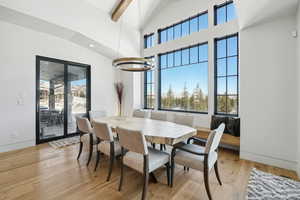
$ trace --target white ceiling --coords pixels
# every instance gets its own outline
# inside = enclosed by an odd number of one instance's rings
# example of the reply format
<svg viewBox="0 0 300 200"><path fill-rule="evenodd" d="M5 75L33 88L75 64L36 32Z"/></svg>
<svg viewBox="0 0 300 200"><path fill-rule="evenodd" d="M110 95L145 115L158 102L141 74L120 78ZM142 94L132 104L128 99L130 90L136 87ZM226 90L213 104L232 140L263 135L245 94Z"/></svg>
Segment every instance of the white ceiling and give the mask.
<svg viewBox="0 0 300 200"><path fill-rule="evenodd" d="M296 12L297 8L298 0L234 0L236 4L237 7L238 17L240 29L243 29L250 26L270 20L276 18L282 17L288 15L294 15Z"/></svg>
<svg viewBox="0 0 300 200"><path fill-rule="evenodd" d="M133 0L126 11L125 12L121 17L122 22L126 23L126 24L138 29L142 28L145 22L147 22L154 12L155 10L164 5L168 2L173 0ZM115 7L119 4L120 0L84 0L86 1L102 11L106 13L110 16L112 13Z"/></svg>

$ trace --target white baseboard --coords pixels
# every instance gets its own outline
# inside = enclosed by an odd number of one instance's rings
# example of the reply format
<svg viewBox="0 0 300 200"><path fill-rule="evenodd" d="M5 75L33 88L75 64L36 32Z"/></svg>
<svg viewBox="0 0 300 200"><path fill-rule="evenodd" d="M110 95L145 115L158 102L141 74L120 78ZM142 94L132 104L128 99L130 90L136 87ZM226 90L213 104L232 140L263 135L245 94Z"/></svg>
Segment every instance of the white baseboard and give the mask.
<svg viewBox="0 0 300 200"><path fill-rule="evenodd" d="M280 159L263 155L242 151L240 151L240 158L243 159L252 161L269 165L273 166L290 170L297 171L298 167L297 168L297 163L296 161L292 161Z"/></svg>
<svg viewBox="0 0 300 200"><path fill-rule="evenodd" d="M27 140L29 141L24 141L11 144L3 145L0 146L0 154L1 152L5 152L21 149L23 148L35 146L35 141L33 140Z"/></svg>

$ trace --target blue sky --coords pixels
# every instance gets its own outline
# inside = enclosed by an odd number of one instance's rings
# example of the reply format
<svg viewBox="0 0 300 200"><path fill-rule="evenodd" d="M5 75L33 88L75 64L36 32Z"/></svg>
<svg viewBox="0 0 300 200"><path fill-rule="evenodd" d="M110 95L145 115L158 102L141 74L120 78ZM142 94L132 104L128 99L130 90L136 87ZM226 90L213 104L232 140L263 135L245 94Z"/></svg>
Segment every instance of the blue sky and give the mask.
<svg viewBox="0 0 300 200"><path fill-rule="evenodd" d="M161 71L161 79L162 83L161 85L163 94L166 93L169 89L170 84L174 92L176 96L182 95L181 94L183 90L185 83L189 93L192 93L198 84L202 90L207 96L208 92L208 70L207 63L197 63L199 64L194 64L186 66L178 67L167 69L165 69Z"/></svg>

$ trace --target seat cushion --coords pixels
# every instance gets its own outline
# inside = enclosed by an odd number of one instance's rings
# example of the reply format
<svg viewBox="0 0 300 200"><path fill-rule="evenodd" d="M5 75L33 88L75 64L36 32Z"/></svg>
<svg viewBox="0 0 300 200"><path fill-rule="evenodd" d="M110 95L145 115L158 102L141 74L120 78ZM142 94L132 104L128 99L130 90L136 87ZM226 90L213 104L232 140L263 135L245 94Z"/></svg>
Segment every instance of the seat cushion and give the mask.
<svg viewBox="0 0 300 200"><path fill-rule="evenodd" d="M80 137L80 141L87 144L90 144L90 135L88 134L84 134ZM98 143L98 139L93 133L93 144L97 144Z"/></svg>
<svg viewBox="0 0 300 200"><path fill-rule="evenodd" d="M106 155L110 156L110 142L106 141L102 141L98 146L98 150ZM121 147L118 141L114 141L114 152L115 156L121 155Z"/></svg>
<svg viewBox="0 0 300 200"><path fill-rule="evenodd" d="M170 158L169 154L166 153L152 148L148 148L149 156L149 172L151 172L155 170L169 162ZM123 160L124 164L129 167L132 168L141 173L143 173L144 169L143 167L144 163L144 155L133 152L127 152L124 157Z"/></svg>
<svg viewBox="0 0 300 200"><path fill-rule="evenodd" d="M204 156L197 155L187 152L181 150L177 150L174 159L175 163L198 170L203 171L204 169ZM188 144L181 147L188 150L199 153L204 153L205 149L204 147L197 145L192 144ZM217 160L218 157L217 152L213 152L209 154L208 159L208 169L210 170L214 165Z"/></svg>

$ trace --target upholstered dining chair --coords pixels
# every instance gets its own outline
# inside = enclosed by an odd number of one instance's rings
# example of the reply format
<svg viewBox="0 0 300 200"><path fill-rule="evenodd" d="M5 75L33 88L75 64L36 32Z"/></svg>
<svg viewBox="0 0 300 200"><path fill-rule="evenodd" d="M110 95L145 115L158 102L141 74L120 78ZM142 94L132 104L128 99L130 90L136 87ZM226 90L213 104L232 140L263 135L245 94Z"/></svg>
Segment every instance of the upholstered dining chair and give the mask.
<svg viewBox="0 0 300 200"><path fill-rule="evenodd" d="M147 118L147 113L148 115L147 111L144 111L140 109L137 109L133 111L133 117L140 118Z"/></svg>
<svg viewBox="0 0 300 200"><path fill-rule="evenodd" d="M183 125L191 127L193 127L194 121L194 117L190 115L175 114L174 119L174 123Z"/></svg>
<svg viewBox="0 0 300 200"><path fill-rule="evenodd" d="M151 115L150 118L154 120L165 121L167 121L167 113L163 112L155 111L151 111ZM165 149L166 151L166 145L162 144L160 146L160 150L161 150ZM152 147L155 148L156 144L152 143Z"/></svg>
<svg viewBox="0 0 300 200"><path fill-rule="evenodd" d="M97 168L100 160L100 152L110 157L109 171L108 172L107 181L111 180L110 179L113 168L114 158L121 155L121 148L118 141L114 139L114 137L110 127L105 123L96 122L94 121L92 125L93 125L94 132L96 136L100 139L99 143L97 147L97 157L96 161L95 170L95 172Z"/></svg>
<svg viewBox="0 0 300 200"><path fill-rule="evenodd" d="M80 133L80 145L79 152L77 157L77 161L79 159L82 152L83 147L83 145L85 149L89 149L89 154L88 158L87 165L88 166L91 160L92 155L93 151L93 145L95 145L99 143L99 141L95 136L93 133L93 129L88 119L84 117L77 116L76 119L77 126Z"/></svg>
<svg viewBox="0 0 300 200"><path fill-rule="evenodd" d="M103 117L106 117L107 115L106 111L102 110L96 110L98 111L94 110L90 110L92 111L89 111L90 122L93 122L95 119Z"/></svg>
<svg viewBox="0 0 300 200"><path fill-rule="evenodd" d="M151 112L151 116L150 118L154 120L167 121L167 114L166 112L152 111Z"/></svg>
<svg viewBox="0 0 300 200"><path fill-rule="evenodd" d="M128 130L118 127L116 128L119 137L119 141L121 146L121 176L119 186L119 191L121 191L123 181L124 171L123 169L125 165L143 174L144 178L143 191L142 196L142 200L146 200L148 185L149 178L149 174L160 167L165 165L167 173L168 186L170 182L170 157L167 153L153 149L154 148L148 148L145 137L141 131ZM125 154L125 150L127 151Z"/></svg>
<svg viewBox="0 0 300 200"><path fill-rule="evenodd" d="M197 170L204 172L204 181L207 194L210 200L212 199L209 186L209 173L214 166L217 179L220 185L222 185L219 174L218 167L218 152L217 152L219 144L225 128L225 124L223 122L219 127L211 132L207 140L205 147L202 147L198 145L189 144L190 140L198 140L195 138L190 138L187 144L183 145L183 144L178 145L173 148L171 158L171 188L173 185L174 177L174 173L175 163Z"/></svg>

